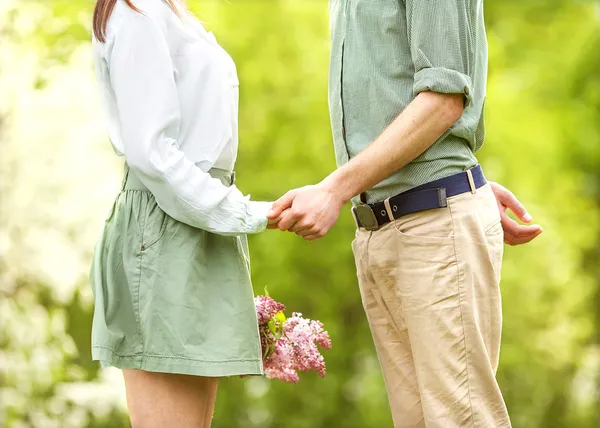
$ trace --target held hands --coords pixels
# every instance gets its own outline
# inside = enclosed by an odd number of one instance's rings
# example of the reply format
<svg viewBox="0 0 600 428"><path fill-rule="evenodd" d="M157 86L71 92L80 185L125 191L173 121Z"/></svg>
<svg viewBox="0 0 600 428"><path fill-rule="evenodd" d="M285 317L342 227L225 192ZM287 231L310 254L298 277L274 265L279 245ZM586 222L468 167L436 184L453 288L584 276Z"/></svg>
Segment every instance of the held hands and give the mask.
<svg viewBox="0 0 600 428"><path fill-rule="evenodd" d="M267 216L269 220L269 228L293 232L309 241L325 236L337 221L344 203L341 197L334 192L331 188L322 183L289 191L273 204L271 211Z"/></svg>

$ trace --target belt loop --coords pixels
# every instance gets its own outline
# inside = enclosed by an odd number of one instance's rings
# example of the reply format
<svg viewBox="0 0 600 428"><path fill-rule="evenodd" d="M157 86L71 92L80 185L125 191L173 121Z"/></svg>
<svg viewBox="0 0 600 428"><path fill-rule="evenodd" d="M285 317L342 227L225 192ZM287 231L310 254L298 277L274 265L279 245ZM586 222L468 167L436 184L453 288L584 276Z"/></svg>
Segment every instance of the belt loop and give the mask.
<svg viewBox="0 0 600 428"><path fill-rule="evenodd" d="M393 212L391 208L390 202L390 198L386 198L384 201L384 205L390 221L396 220L395 219Z"/></svg>
<svg viewBox="0 0 600 428"><path fill-rule="evenodd" d="M475 194L477 190L476 186L475 185L471 169L469 169L466 171L470 187L472 195L473 194Z"/></svg>
<svg viewBox="0 0 600 428"><path fill-rule="evenodd" d="M126 162L124 168L124 173L122 182L121 191L124 191L125 189L129 173L129 169L130 170Z"/></svg>
<svg viewBox="0 0 600 428"><path fill-rule="evenodd" d="M351 209L353 219L357 228L359 229L363 226L360 223L356 209L353 205Z"/></svg>

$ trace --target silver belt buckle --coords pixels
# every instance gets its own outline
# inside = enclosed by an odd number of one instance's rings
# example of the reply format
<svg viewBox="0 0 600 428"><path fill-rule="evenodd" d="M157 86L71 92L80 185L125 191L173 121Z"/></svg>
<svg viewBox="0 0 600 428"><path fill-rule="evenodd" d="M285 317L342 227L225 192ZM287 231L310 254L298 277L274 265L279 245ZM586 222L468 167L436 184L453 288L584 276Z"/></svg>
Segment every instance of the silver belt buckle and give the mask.
<svg viewBox="0 0 600 428"><path fill-rule="evenodd" d="M356 219L361 224L359 225L369 231L374 231L378 229L379 225L376 217L373 211L369 205L364 204L360 204L353 207L353 212Z"/></svg>

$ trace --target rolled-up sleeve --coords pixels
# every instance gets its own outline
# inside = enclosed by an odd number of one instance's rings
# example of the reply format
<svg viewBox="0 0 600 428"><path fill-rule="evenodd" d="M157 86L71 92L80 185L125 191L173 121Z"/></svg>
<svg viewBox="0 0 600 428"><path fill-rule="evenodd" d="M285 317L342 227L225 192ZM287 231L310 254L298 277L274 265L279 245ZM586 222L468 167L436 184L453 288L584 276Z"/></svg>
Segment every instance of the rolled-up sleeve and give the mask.
<svg viewBox="0 0 600 428"><path fill-rule="evenodd" d="M464 94L465 107L471 104L474 96L471 75L473 71L472 54L473 44L471 2L467 0L406 0L407 28L411 54L415 69L413 92L415 96L424 91L452 94Z"/></svg>

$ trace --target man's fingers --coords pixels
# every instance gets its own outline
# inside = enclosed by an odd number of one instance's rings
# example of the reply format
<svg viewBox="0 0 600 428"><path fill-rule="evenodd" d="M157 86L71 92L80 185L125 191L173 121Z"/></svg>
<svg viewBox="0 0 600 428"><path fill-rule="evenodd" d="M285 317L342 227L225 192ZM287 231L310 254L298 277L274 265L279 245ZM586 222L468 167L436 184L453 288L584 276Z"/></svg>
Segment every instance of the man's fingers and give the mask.
<svg viewBox="0 0 600 428"><path fill-rule="evenodd" d="M296 221L295 224L288 229L287 230L294 233L305 228L306 228L307 225L304 219L300 221Z"/></svg>
<svg viewBox="0 0 600 428"><path fill-rule="evenodd" d="M493 183L493 190L499 202L504 206L509 209L522 221L526 223L531 222L532 218L524 206L516 197L511 191L502 186L497 183Z"/></svg>
<svg viewBox="0 0 600 428"><path fill-rule="evenodd" d="M324 229L320 229L316 232L311 234L307 234L306 236L303 236L304 240L311 241L322 238L328 234L329 230L330 229L326 228Z"/></svg>
<svg viewBox="0 0 600 428"><path fill-rule="evenodd" d="M283 195L283 196L273 203L272 207L268 214L267 213L267 218L271 219L275 219L286 209L290 208L296 195L296 191L292 190Z"/></svg>
<svg viewBox="0 0 600 428"><path fill-rule="evenodd" d="M505 234L505 240L507 244L514 245L518 245L530 242L541 233L542 233L542 229L538 226L528 226L518 225L519 229L517 233Z"/></svg>
<svg viewBox="0 0 600 428"><path fill-rule="evenodd" d="M509 236L517 238L523 232L520 230L520 226L517 222L510 218L506 212L501 212L501 221L502 227L504 231L505 236Z"/></svg>
<svg viewBox="0 0 600 428"><path fill-rule="evenodd" d="M293 227L296 223L300 220L296 213L294 213L290 211L290 212L286 213L279 222L278 224L278 228L282 231L286 231Z"/></svg>
<svg viewBox="0 0 600 428"><path fill-rule="evenodd" d="M509 209L522 221L526 223L530 223L532 219L531 215L527 211L523 204L517 199L513 193L507 190L501 202Z"/></svg>
<svg viewBox="0 0 600 428"><path fill-rule="evenodd" d="M298 220L294 226L289 229L290 232L297 233L302 236L312 234L317 232L316 221L313 215L305 215L302 219Z"/></svg>
<svg viewBox="0 0 600 428"><path fill-rule="evenodd" d="M324 235L325 234L318 233L316 234L312 234L304 236L303 237L304 239L308 241L312 241L323 237Z"/></svg>
<svg viewBox="0 0 600 428"><path fill-rule="evenodd" d="M309 228L305 228L295 231L294 231L298 236L305 237L311 235L313 235L317 233L317 229L313 228L315 227L311 227ZM292 231L291 228L290 231Z"/></svg>
<svg viewBox="0 0 600 428"><path fill-rule="evenodd" d="M501 213L501 220L504 233L504 239L507 244L512 245L520 245L529 242L542 233L542 228L538 225L520 225L509 217L506 213Z"/></svg>
<svg viewBox="0 0 600 428"><path fill-rule="evenodd" d="M302 236L312 233L313 233L317 232L314 230L314 224L304 221L299 221L294 224L293 227L289 228L289 232L297 233L298 234Z"/></svg>
<svg viewBox="0 0 600 428"><path fill-rule="evenodd" d="M529 230L523 230L516 236L509 235L505 235L504 242L509 245L514 246L518 245L525 244L531 241L542 233L542 229L540 227L532 226L518 226L521 228L532 228Z"/></svg>

